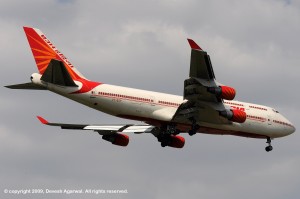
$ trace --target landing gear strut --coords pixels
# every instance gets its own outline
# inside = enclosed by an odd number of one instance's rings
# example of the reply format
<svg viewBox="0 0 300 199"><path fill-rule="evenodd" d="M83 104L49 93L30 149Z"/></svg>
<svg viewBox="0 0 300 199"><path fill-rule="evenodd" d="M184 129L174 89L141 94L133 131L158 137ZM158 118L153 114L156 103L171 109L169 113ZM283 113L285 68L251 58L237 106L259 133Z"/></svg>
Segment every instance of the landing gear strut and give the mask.
<svg viewBox="0 0 300 199"><path fill-rule="evenodd" d="M271 140L269 136L267 139L267 142L265 142L269 145L264 149L268 152L272 151L273 147L271 145Z"/></svg>
<svg viewBox="0 0 300 199"><path fill-rule="evenodd" d="M172 135L176 135L179 134L179 130L176 129L176 125L174 124L169 124L168 126L167 124L166 131L165 130L166 134Z"/></svg>
<svg viewBox="0 0 300 199"><path fill-rule="evenodd" d="M191 119L192 123L191 128L188 132L189 135L191 136L197 133L197 130L201 127L195 122L197 121L193 118Z"/></svg>

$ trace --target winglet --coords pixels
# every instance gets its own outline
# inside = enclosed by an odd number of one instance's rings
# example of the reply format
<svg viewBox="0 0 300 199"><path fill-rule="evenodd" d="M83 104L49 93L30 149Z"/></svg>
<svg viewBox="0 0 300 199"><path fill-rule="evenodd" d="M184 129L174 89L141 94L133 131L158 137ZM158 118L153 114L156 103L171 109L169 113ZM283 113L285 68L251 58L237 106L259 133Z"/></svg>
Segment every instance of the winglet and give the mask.
<svg viewBox="0 0 300 199"><path fill-rule="evenodd" d="M189 43L191 48L197 50L202 50L200 46L194 41L193 40L188 38L189 39L187 39Z"/></svg>
<svg viewBox="0 0 300 199"><path fill-rule="evenodd" d="M37 116L37 117L41 123L46 125L50 123L42 117L41 116Z"/></svg>

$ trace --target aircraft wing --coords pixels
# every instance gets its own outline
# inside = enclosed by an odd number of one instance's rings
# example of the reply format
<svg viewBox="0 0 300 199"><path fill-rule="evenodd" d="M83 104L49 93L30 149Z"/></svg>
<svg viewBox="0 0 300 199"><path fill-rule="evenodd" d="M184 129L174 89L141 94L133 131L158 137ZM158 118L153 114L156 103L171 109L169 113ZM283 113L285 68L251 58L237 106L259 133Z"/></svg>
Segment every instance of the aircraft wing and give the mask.
<svg viewBox="0 0 300 199"><path fill-rule="evenodd" d="M119 125L99 125L79 124L75 124L55 123L51 123L39 116L37 116L41 123L47 125L54 126L58 126L62 128L63 129L84 130L92 130L97 132L101 135L110 135L118 133L137 133L135 134L144 133L151 133L152 131L155 127L150 125L137 125L133 124Z"/></svg>
<svg viewBox="0 0 300 199"><path fill-rule="evenodd" d="M122 146L124 147L128 145L129 141L129 136L123 133L134 133L138 134L143 133L151 133L156 137L163 147L168 146L176 148L181 148L185 145L185 140L183 137L176 135L160 135L160 131L157 127L149 125L136 125L132 124L120 125L99 125L79 124L75 124L55 123L51 123L39 116L37 116L41 123L47 125L54 126L58 126L63 129L84 130L92 130L97 132L102 135L102 139L112 143L114 145Z"/></svg>
<svg viewBox="0 0 300 199"><path fill-rule="evenodd" d="M184 80L184 98L186 101L179 107L172 120L173 122L184 123L191 121L191 117L198 121L203 122L219 124L227 124L232 123L227 118L220 116L220 112L226 111L229 107L223 103L222 96L218 96L218 92L220 93L221 88L219 83L215 81L215 76L209 55L204 51L192 40L188 39L191 49L191 53L190 68L189 79ZM225 89L234 97L235 93L234 89L224 86Z"/></svg>

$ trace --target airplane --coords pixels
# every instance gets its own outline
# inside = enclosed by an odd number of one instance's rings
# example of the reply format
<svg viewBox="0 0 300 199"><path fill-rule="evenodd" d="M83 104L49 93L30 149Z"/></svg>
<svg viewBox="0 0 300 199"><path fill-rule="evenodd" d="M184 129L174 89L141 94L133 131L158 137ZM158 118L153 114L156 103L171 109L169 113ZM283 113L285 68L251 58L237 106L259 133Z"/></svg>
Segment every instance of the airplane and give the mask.
<svg viewBox="0 0 300 199"><path fill-rule="evenodd" d="M28 83L5 86L9 89L48 90L102 112L118 117L143 122L142 124L103 125L52 123L40 116L36 116L42 124L61 127L62 129L85 130L91 130L100 134L103 139L115 145L126 147L129 142L129 136L125 133L133 133L137 134L150 133L155 136L162 147L184 148L185 140L179 133L187 133L191 136L197 133L240 136L250 138L267 139L267 145L264 149L268 152L272 150L271 140L289 135L295 132L295 126L275 109L271 107L233 100L236 94L235 89L217 82L209 55L196 43L191 39L187 39L191 49L191 55L189 77L184 82L183 96L174 95L106 84L102 82L91 81L84 77L56 47L39 29L28 27L23 27L39 72L32 74Z"/></svg>

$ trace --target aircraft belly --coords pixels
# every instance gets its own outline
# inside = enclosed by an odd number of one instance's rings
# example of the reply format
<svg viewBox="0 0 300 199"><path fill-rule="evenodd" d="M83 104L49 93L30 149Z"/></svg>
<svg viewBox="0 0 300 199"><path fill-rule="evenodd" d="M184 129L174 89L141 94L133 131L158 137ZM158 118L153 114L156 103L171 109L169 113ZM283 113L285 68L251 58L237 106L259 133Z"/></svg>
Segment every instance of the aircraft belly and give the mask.
<svg viewBox="0 0 300 199"><path fill-rule="evenodd" d="M261 123L247 120L246 121L245 123L237 123L233 122L233 123L228 125L224 124L225 125L220 125L208 123L200 123L202 128L200 128L199 132L202 133L214 134L225 135L232 135L246 137L259 138L272 137L270 138L280 137L270 129L269 129L265 126L266 124Z"/></svg>

